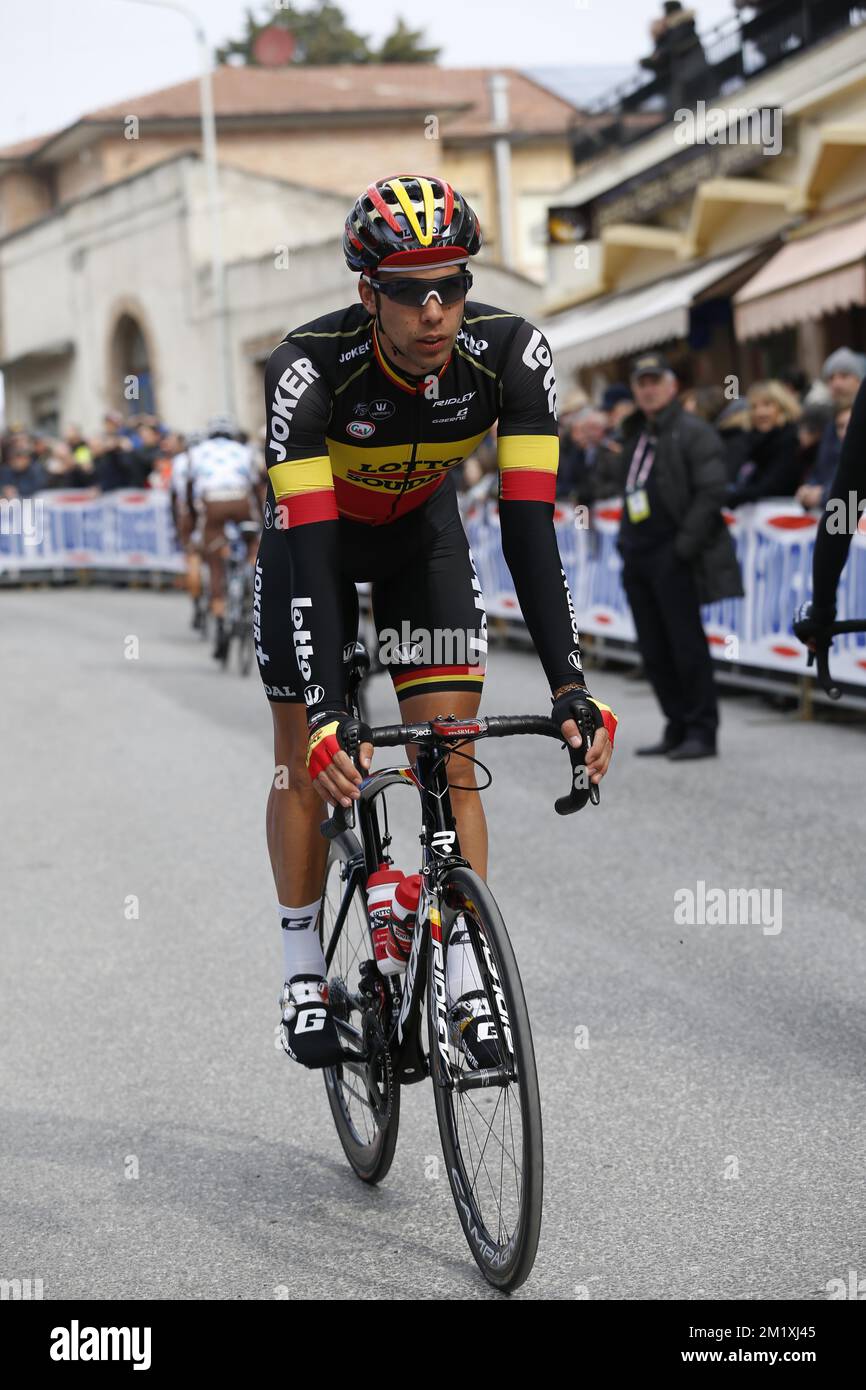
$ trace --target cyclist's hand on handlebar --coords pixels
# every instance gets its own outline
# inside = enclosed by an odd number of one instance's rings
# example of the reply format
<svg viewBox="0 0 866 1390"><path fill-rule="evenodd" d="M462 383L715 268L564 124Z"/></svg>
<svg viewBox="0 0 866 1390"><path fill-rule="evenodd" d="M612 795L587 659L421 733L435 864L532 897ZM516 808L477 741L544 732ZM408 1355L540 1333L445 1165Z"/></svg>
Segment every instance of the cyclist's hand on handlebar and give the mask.
<svg viewBox="0 0 866 1390"><path fill-rule="evenodd" d="M815 652L818 647L828 647L832 640L832 634L830 630L836 619L835 609L824 609L817 606L812 602L807 602L798 609L792 626L794 634L811 652Z"/></svg>
<svg viewBox="0 0 866 1390"><path fill-rule="evenodd" d="M311 721L306 759L306 765L315 789L323 801L347 807L358 797L362 775L345 749L348 734L369 732L368 726L351 719L346 711L323 711ZM364 739L360 744L359 761L364 772L369 770L373 753L373 744Z"/></svg>
<svg viewBox="0 0 866 1390"><path fill-rule="evenodd" d="M590 781L595 784L599 783L608 770L613 751L614 738L618 721L612 710L606 705L590 696L584 687L564 692L553 700L552 719L561 726L563 737L571 748L580 748L582 744L582 734L574 716L581 709L586 709L591 715L595 730L592 744L586 756L586 766Z"/></svg>

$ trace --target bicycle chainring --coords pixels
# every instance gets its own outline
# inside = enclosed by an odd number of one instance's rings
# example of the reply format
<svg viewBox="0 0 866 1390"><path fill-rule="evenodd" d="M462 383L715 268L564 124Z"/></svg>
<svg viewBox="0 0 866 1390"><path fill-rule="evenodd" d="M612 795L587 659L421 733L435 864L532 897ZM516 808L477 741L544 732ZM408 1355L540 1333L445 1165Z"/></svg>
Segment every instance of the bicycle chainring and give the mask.
<svg viewBox="0 0 866 1390"><path fill-rule="evenodd" d="M391 1115L394 1091L394 1078L390 1052L377 1007L371 1007L365 1011L362 1028L364 1050L368 1058L366 1066L366 1083L368 1098L376 1124L382 1130L387 1124Z"/></svg>

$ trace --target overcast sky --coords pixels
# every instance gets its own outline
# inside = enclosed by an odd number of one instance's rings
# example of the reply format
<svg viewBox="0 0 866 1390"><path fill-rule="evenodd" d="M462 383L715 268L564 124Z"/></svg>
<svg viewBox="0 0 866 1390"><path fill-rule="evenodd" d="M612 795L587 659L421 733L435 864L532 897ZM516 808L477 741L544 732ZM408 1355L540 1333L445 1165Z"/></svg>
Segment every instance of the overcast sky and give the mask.
<svg viewBox="0 0 866 1390"><path fill-rule="evenodd" d="M187 79L198 72L197 49L188 20L139 0L0 0L0 146L62 127L92 109ZM505 65L518 67L631 63L650 50L647 25L662 12L661 0L341 0L352 27L378 41L390 30L397 15L442 47L441 61L448 66ZM246 0L186 0L187 6L203 19L212 46L241 34ZM733 0L692 0L700 28L706 28L733 13ZM267 6L248 0L257 16Z"/></svg>

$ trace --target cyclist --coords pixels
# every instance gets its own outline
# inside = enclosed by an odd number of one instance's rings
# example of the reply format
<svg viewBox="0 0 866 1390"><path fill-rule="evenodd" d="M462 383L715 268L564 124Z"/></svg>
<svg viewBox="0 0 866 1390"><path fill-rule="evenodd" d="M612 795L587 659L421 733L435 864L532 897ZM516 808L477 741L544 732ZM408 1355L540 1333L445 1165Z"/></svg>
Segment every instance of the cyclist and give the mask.
<svg viewBox="0 0 866 1390"><path fill-rule="evenodd" d="M194 436L188 439L173 457L169 485L171 513L179 546L184 555L186 588L193 602L193 628L199 629L203 616L200 610L199 601L201 593L201 557L194 538L194 517L188 502L189 472L189 451L197 441Z"/></svg>
<svg viewBox="0 0 866 1390"><path fill-rule="evenodd" d="M324 958L316 926L328 847L319 830L323 801L349 806L362 778L342 746L347 719L344 671L358 630L357 581L370 580L376 629L411 633L414 641L396 646L389 666L403 722L424 721L442 713L475 716L483 684L487 629L481 589L458 511L453 471L474 450L497 420L502 545L522 611L552 691L553 715L570 744L580 743L574 713L587 708L597 728L587 766L593 783L607 772L616 720L608 707L591 699L583 678L576 617L555 537L553 511L558 453L554 368L542 333L517 314L465 298L473 280L466 263L481 248L481 229L466 199L440 178L404 175L370 184L346 220L342 248L350 269L359 273L359 303L325 315L290 332L269 357L265 378L269 486L255 579L254 626L257 659L273 715L276 765L288 768L288 787L272 785L267 812L268 845L277 889L284 950L283 1043L289 1055L311 1067L331 1065L340 1055L337 1031L329 1010ZM461 847L477 873L486 874L486 827L470 764L461 761L460 787L452 793ZM437 648L437 636L463 636L462 650ZM369 769L373 746L362 742L361 764ZM467 949L451 937L449 963Z"/></svg>
<svg viewBox="0 0 866 1390"><path fill-rule="evenodd" d="M823 647L831 641L829 631L836 618L836 598L838 583L846 561L854 530L846 520L851 515L850 500L852 493L856 504L855 515L860 519L866 512L866 378L859 386L841 449L838 467L829 491L829 500L817 532L813 558L813 599L798 610L794 631L800 640L813 650L819 645ZM839 524L839 509L846 518L845 524Z"/></svg>
<svg viewBox="0 0 866 1390"><path fill-rule="evenodd" d="M222 659L228 639L224 621L225 614L224 529L226 522L252 521L257 472L252 451L248 445L237 440L237 429L230 417L218 416L209 420L206 438L188 451L188 494L190 509L201 523L201 548L210 573L210 605L216 624L214 658ZM250 560L254 548L250 542Z"/></svg>

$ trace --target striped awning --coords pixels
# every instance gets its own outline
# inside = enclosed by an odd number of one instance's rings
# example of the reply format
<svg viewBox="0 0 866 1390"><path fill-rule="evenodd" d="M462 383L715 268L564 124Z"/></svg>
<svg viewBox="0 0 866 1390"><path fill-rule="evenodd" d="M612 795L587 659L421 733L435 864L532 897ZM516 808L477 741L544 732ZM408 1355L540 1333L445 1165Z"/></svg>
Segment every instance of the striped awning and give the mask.
<svg viewBox="0 0 866 1390"><path fill-rule="evenodd" d="M670 276L630 292L600 298L548 320L544 327L560 373L637 352L689 334L691 309L696 299L756 255L756 248L751 246L745 250L704 263L677 276Z"/></svg>
<svg viewBox="0 0 866 1390"><path fill-rule="evenodd" d="M766 335L856 304L866 305L866 216L787 243L734 295L736 334L741 341Z"/></svg>

